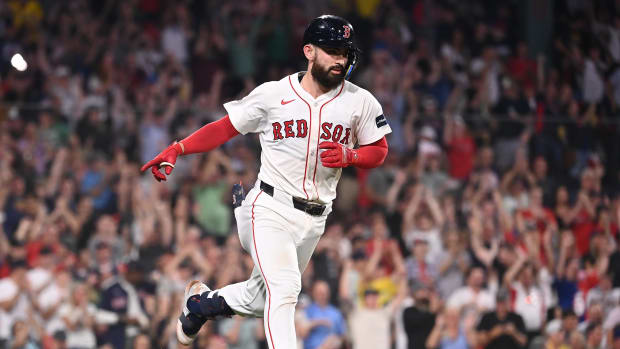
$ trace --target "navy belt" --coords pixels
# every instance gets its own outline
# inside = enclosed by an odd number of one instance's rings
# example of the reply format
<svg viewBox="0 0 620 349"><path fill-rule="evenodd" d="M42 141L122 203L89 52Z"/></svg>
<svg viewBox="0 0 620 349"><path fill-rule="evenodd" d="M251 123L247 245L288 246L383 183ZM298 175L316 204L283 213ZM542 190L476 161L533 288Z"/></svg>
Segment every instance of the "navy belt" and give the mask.
<svg viewBox="0 0 620 349"><path fill-rule="evenodd" d="M293 207L306 213L313 216L322 216L327 206L308 201L294 196L292 198ZM274 195L274 187L271 185L261 180L260 183L260 189L267 194L273 197Z"/></svg>

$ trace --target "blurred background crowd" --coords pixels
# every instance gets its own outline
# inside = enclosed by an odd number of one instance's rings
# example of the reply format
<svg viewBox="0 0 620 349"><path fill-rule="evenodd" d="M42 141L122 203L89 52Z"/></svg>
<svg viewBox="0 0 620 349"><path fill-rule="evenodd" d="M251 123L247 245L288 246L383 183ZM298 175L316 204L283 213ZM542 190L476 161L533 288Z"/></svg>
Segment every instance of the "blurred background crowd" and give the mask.
<svg viewBox="0 0 620 349"><path fill-rule="evenodd" d="M242 181L247 191L257 178L260 148L256 136L240 136L211 153L182 157L169 181L160 184L137 169L167 145L226 113L221 103L242 97L258 84L304 69L300 39L309 20L323 13L341 14L352 22L364 57L352 80L376 95L394 132L389 136L390 152L383 167L371 170L345 168L326 231L304 276L296 317L299 348L453 349L480 348L620 348L620 252L618 245L620 210L620 4L611 0L469 0L291 0L219 1L179 0L0 0L0 348L177 348L174 330L184 286L191 279L204 280L212 289L246 279L253 265L250 257L240 249L231 206L231 184ZM262 319L232 318L208 322L193 347L211 349L266 348ZM26 71L14 70L10 62L18 52L28 64Z"/></svg>

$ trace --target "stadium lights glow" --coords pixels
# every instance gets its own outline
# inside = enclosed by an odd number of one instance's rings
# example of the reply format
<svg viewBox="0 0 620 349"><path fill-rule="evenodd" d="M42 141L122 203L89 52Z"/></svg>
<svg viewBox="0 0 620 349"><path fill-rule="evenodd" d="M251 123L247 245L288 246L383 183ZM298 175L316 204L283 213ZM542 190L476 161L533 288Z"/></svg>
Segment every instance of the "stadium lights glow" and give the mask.
<svg viewBox="0 0 620 349"><path fill-rule="evenodd" d="M20 53L17 53L12 56L11 61L11 65L17 70L21 72L26 70L28 66L27 63L23 57Z"/></svg>

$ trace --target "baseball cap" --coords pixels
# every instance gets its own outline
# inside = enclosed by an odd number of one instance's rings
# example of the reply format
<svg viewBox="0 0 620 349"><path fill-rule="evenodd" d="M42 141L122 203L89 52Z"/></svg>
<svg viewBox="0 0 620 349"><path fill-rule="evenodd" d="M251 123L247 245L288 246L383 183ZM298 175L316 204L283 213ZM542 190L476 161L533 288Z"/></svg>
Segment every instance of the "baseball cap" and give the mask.
<svg viewBox="0 0 620 349"><path fill-rule="evenodd" d="M55 75L58 77L67 77L69 74L69 68L66 66L62 65L58 67L57 67L55 71Z"/></svg>
<svg viewBox="0 0 620 349"><path fill-rule="evenodd" d="M556 333L560 331L561 329L561 323L560 321L556 319L557 320L553 320L548 323L545 329L545 333L548 335L551 335Z"/></svg>
<svg viewBox="0 0 620 349"><path fill-rule="evenodd" d="M620 323L613 328L613 336L614 340L619 339L620 337Z"/></svg>
<svg viewBox="0 0 620 349"><path fill-rule="evenodd" d="M562 313L562 317L563 319L569 317L578 317L573 309L563 309Z"/></svg>
<svg viewBox="0 0 620 349"><path fill-rule="evenodd" d="M188 257L187 257L179 264L179 268L192 268L193 266L193 264L190 258Z"/></svg>
<svg viewBox="0 0 620 349"><path fill-rule="evenodd" d="M95 248L97 250L103 249L105 248L109 248L109 244L107 242L103 241L100 241L96 243Z"/></svg>
<svg viewBox="0 0 620 349"><path fill-rule="evenodd" d="M146 268L143 262L142 262L138 260L131 260L127 265L127 271L142 273L147 272Z"/></svg>
<svg viewBox="0 0 620 349"><path fill-rule="evenodd" d="M418 282L414 281L411 285L411 291L414 293L421 290L431 290L432 288L431 286L421 282Z"/></svg>
<svg viewBox="0 0 620 349"><path fill-rule="evenodd" d="M65 331L61 330L58 330L54 332L53 337L55 339L62 342L66 341L66 336L67 338Z"/></svg>
<svg viewBox="0 0 620 349"><path fill-rule="evenodd" d="M364 296L373 295L378 295L379 293L379 292L376 288L370 287L364 291Z"/></svg>
<svg viewBox="0 0 620 349"><path fill-rule="evenodd" d="M510 299L510 292L507 288L503 287L499 289L496 295L496 301L499 302L509 301Z"/></svg>
<svg viewBox="0 0 620 349"><path fill-rule="evenodd" d="M10 261L10 266L13 270L21 268L26 268L28 267L27 262L23 259L14 259Z"/></svg>
<svg viewBox="0 0 620 349"><path fill-rule="evenodd" d="M352 259L355 261L362 260L366 259L366 253L362 250L356 250L352 255Z"/></svg>
<svg viewBox="0 0 620 349"><path fill-rule="evenodd" d="M427 125L427 126L422 127L420 135L423 137L431 139L435 139L436 137L436 133L434 129L430 126Z"/></svg>
<svg viewBox="0 0 620 349"><path fill-rule="evenodd" d="M49 246L45 246L41 248L39 253L41 254L39 255L51 255L53 252L52 248Z"/></svg>

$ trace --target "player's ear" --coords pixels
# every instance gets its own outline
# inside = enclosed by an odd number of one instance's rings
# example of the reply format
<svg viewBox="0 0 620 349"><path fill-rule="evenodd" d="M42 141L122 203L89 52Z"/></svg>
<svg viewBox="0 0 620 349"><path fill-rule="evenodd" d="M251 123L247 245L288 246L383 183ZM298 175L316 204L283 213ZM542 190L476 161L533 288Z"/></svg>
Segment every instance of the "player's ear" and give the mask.
<svg viewBox="0 0 620 349"><path fill-rule="evenodd" d="M315 57L316 52L315 51L315 47L311 44L305 44L303 48L304 54L307 60L309 61L313 61Z"/></svg>

